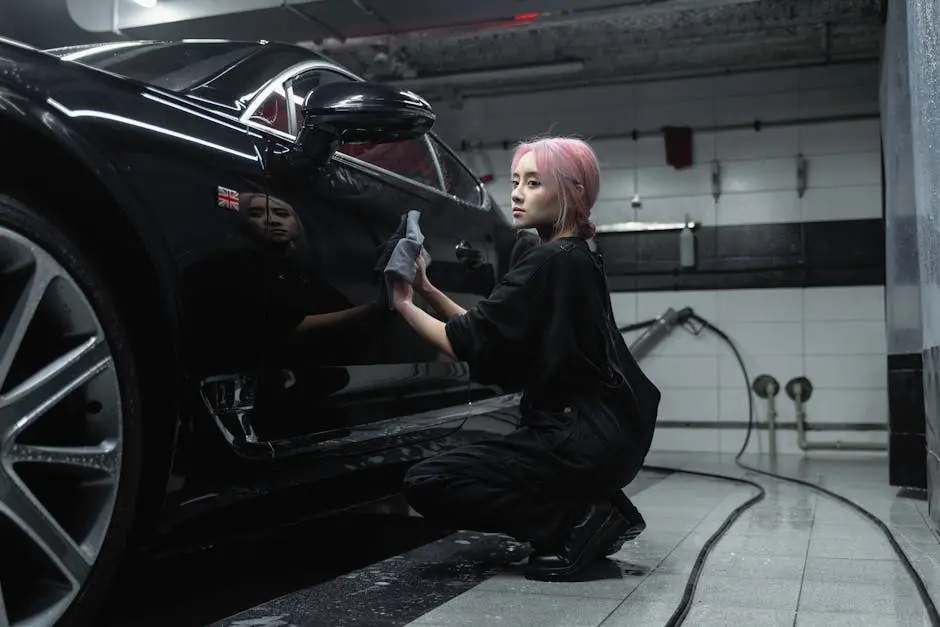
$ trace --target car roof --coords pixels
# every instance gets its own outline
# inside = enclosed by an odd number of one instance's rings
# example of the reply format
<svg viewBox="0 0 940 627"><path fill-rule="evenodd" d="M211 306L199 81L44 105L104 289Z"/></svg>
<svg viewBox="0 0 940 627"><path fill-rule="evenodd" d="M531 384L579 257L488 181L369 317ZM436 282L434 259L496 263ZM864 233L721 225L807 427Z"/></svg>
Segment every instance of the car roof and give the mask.
<svg viewBox="0 0 940 627"><path fill-rule="evenodd" d="M150 39L138 39L136 40L126 40L98 42L65 46L43 49L44 52L61 57L98 49L102 50L127 48L150 44L159 44L165 46L200 45L209 45L223 43L260 47L271 43L265 40L204 39L186 39L172 40Z"/></svg>
<svg viewBox="0 0 940 627"><path fill-rule="evenodd" d="M292 65L305 61L323 60L322 56L307 48L294 44L277 42L216 39L183 39L179 40L140 40L87 44L48 49L43 51L66 61L73 62L149 85L181 93L204 92L208 91L226 103L258 88L257 81L265 81Z"/></svg>

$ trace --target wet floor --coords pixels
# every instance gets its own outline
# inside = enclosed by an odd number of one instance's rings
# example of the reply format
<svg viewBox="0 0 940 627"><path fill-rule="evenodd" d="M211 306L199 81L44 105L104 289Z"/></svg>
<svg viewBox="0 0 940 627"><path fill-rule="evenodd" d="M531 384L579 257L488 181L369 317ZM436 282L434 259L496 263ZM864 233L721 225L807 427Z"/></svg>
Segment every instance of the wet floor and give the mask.
<svg viewBox="0 0 940 627"><path fill-rule="evenodd" d="M753 495L753 488L689 475L643 472L627 491L648 520L647 531L587 574L586 582L553 584L527 581L521 574L529 549L500 535L436 529L419 518L399 516L356 516L296 526L288 532L245 540L240 544L152 563L117 590L106 627L386 627L421 626L516 627L664 625L679 603L699 551L733 510ZM735 522L707 559L686 624L700 626L742 624L754 626L931 625L914 584L878 528L847 507L806 488L755 475L748 477L765 486L767 497ZM935 603L940 603L940 534L929 524L926 501L888 486L886 458L780 456L775 471L819 483L861 504L884 521L932 594ZM746 477L730 458L706 455L653 454L648 463Z"/></svg>
<svg viewBox="0 0 940 627"><path fill-rule="evenodd" d="M99 626L107 627L203 627L283 595L315 586L434 541L448 532L429 525L419 518L396 515L344 515L332 520L296 525L287 530L259 531L257 535L230 540L208 549L130 564L111 595Z"/></svg>

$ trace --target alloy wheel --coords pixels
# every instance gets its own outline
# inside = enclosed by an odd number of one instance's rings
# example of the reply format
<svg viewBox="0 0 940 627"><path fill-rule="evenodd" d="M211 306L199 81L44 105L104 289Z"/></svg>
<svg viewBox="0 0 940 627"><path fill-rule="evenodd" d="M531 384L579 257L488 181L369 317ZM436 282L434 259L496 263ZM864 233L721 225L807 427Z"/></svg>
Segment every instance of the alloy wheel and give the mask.
<svg viewBox="0 0 940 627"><path fill-rule="evenodd" d="M100 320L77 281L48 251L21 235L0 226L0 627L51 627L63 616L90 575L111 523L120 476L123 415L118 377Z"/></svg>

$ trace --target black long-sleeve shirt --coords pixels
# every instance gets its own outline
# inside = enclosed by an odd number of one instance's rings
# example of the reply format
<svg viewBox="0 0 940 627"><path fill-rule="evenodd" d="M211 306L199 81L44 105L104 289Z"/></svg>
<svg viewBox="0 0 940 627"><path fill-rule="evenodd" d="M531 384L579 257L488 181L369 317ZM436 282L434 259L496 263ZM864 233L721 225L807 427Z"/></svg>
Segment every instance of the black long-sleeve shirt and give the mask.
<svg viewBox="0 0 940 627"><path fill-rule="evenodd" d="M462 315L449 319L445 328L456 357L469 364L472 378L484 384L496 384L508 391L524 390L532 405L547 408L571 403L584 396L603 396L613 414L633 416L642 432L652 434L661 392L645 375L629 351L614 322L602 262L581 237L559 239L533 247L523 253L489 297Z"/></svg>

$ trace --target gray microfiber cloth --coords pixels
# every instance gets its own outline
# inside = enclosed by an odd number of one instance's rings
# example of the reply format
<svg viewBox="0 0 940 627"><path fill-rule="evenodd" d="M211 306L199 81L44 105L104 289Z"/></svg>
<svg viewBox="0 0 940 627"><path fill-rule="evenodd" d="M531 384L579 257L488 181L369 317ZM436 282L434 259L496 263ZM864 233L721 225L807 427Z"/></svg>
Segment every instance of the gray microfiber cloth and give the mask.
<svg viewBox="0 0 940 627"><path fill-rule="evenodd" d="M416 210L410 210L402 218L398 229L386 245L386 249L379 262L378 267L384 265L383 272L390 310L394 309L393 289L396 282L400 280L413 283L416 273L416 262L419 254L424 258L426 268L430 266L431 260L430 256L423 246L424 236L420 228L419 223L421 212Z"/></svg>

